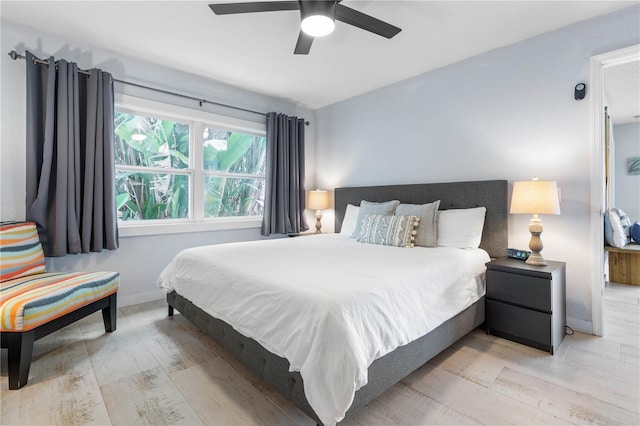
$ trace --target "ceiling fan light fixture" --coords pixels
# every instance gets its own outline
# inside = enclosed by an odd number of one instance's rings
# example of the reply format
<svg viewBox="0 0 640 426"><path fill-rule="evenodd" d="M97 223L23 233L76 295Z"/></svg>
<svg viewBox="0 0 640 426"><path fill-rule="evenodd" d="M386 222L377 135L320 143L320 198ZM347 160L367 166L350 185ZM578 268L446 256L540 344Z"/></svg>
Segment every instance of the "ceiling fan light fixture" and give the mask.
<svg viewBox="0 0 640 426"><path fill-rule="evenodd" d="M335 29L336 1L314 1L310 0L299 2L301 15L301 31L312 37L320 37L328 35Z"/></svg>
<svg viewBox="0 0 640 426"><path fill-rule="evenodd" d="M301 23L301 30L305 33L311 36L316 37L320 37L325 36L329 34L333 31L335 27L335 23L333 19L327 16L318 14L305 17Z"/></svg>

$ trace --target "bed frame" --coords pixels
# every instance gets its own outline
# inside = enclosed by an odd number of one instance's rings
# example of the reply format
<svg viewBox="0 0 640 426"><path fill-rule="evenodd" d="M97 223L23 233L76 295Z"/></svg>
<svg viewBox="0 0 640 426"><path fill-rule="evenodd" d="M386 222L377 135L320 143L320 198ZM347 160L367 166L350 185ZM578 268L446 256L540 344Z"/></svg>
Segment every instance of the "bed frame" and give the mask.
<svg viewBox="0 0 640 426"><path fill-rule="evenodd" d="M404 203L420 204L441 200L440 209L467 208L483 206L487 209L484 229L480 246L492 257L504 256L507 246L507 204L508 182L504 180L484 181L335 188L335 231L340 231L347 204L359 205L361 200L378 201L399 200ZM211 316L174 291L166 295L171 317L175 308L261 378L271 385L317 423L321 422L309 404L304 393L303 381L299 372L289 372L289 361L268 351L254 340L243 336L228 324ZM356 391L353 403L347 412L347 416L382 393L485 321L484 296L479 301L424 336L374 361L368 369L368 384Z"/></svg>

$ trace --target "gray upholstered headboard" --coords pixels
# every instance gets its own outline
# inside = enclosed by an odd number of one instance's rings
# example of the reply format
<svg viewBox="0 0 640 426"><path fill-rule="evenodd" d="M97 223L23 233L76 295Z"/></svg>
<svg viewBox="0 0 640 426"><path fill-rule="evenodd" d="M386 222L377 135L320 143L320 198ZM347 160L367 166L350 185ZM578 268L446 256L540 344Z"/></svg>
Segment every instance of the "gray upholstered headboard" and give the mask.
<svg viewBox="0 0 640 426"><path fill-rule="evenodd" d="M504 256L507 248L508 231L507 226L507 214L508 182L504 180L491 180L487 181L456 182L423 184L413 184L363 187L347 187L335 189L335 231L340 232L347 204L359 205L361 200L379 202L397 199L403 203L420 204L441 200L440 209L469 208L483 206L487 209L484 228L480 247L487 251L491 257L497 257Z"/></svg>

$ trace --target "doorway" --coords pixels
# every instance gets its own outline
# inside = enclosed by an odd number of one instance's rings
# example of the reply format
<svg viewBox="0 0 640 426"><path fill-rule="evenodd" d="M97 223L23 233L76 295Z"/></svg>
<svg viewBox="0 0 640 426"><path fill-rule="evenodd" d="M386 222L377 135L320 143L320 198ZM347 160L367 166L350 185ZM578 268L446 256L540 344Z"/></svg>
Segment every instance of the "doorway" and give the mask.
<svg viewBox="0 0 640 426"><path fill-rule="evenodd" d="M605 132L604 113L605 101L604 92L605 72L609 68L640 60L640 45L635 45L627 48L617 50L592 57L590 61L590 75L592 118L592 152L591 201L592 209L591 216L593 251L592 304L592 331L594 335L602 336L604 332L603 315L603 297L605 282L604 259L604 231L603 216L605 208L605 155L604 144Z"/></svg>

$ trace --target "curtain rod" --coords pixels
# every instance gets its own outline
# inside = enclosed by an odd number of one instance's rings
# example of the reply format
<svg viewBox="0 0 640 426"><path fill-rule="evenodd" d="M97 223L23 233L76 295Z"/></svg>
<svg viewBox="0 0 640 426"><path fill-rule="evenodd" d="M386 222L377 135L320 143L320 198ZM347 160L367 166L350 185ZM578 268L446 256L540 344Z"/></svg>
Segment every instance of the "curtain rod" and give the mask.
<svg viewBox="0 0 640 426"><path fill-rule="evenodd" d="M201 106L206 103L219 106L255 114L265 116L268 114L262 112L235 106L199 98L174 92L156 88L136 83L121 80L114 78L114 81L123 84L137 87L170 95L199 102L200 107ZM20 55L17 51L13 50L7 54L14 60L21 59L26 59L26 55ZM50 64L47 61L36 58L33 59L34 63L35 63L47 66ZM87 75L91 75L88 71L79 69L78 72ZM309 121L305 121L305 125L309 125Z"/></svg>

